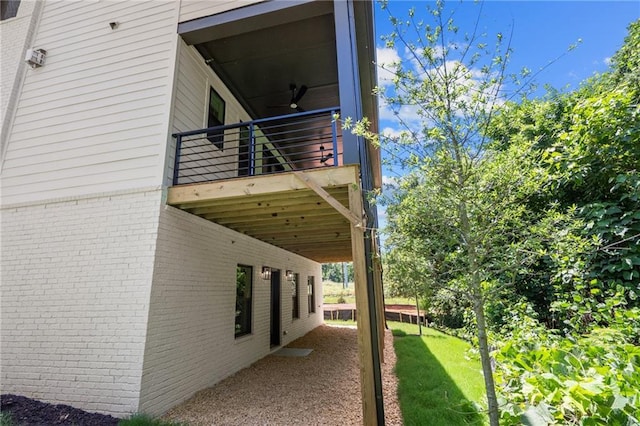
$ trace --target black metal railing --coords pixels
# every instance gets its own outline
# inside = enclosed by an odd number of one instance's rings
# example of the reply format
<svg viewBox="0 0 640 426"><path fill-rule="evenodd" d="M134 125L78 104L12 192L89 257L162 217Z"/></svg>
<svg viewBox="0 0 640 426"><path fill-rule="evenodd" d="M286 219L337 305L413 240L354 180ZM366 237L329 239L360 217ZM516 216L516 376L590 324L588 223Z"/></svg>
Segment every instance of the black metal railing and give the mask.
<svg viewBox="0 0 640 426"><path fill-rule="evenodd" d="M255 120L173 134L176 139L173 185L207 182L223 179L340 165L342 156L342 133L333 116L339 112L338 107Z"/></svg>

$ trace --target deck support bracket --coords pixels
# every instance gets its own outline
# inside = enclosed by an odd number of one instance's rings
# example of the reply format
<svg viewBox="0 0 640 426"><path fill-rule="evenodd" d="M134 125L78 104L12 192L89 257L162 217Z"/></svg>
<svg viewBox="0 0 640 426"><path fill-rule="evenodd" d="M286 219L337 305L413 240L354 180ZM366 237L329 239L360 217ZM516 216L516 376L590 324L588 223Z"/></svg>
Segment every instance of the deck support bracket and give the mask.
<svg viewBox="0 0 640 426"><path fill-rule="evenodd" d="M353 226L361 228L363 227L363 220L346 207L339 202L311 177L300 171L293 171L294 175L305 185L333 207L349 221Z"/></svg>

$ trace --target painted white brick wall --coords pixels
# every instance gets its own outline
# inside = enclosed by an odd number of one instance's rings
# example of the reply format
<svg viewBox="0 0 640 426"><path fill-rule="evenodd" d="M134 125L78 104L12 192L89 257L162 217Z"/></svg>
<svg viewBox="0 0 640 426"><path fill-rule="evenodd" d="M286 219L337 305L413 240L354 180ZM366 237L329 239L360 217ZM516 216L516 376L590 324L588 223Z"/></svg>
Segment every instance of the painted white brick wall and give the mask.
<svg viewBox="0 0 640 426"><path fill-rule="evenodd" d="M322 323L322 310L316 306L316 314L308 315L306 281L309 274L316 277L316 302L322 301L321 266L315 262L251 238L171 207L166 207L161 213L151 300L140 403L140 410L155 415L162 414L178 403L270 353L270 282L260 279L262 265L298 272L301 280L301 318L292 322L290 283L283 279L281 287L281 319L282 331L287 331L281 342L284 346ZM234 338L236 264L253 265L253 333L238 339Z"/></svg>
<svg viewBox="0 0 640 426"><path fill-rule="evenodd" d="M121 415L137 412L159 213L163 191L157 189L137 192L104 194L97 196L19 206L6 206L1 211L2 250L1 295L1 392L16 393L46 401L69 404L86 410Z"/></svg>

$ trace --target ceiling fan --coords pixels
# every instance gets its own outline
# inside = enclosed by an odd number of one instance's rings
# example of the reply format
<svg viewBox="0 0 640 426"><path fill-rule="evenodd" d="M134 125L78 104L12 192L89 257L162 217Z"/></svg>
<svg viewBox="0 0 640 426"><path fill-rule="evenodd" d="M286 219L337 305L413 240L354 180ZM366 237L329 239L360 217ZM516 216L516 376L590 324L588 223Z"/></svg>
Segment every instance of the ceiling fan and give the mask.
<svg viewBox="0 0 640 426"><path fill-rule="evenodd" d="M327 165L326 163L329 159L333 158L333 153L330 152L325 155L324 153L325 149L325 148L322 144L319 148L321 153L320 162L322 164Z"/></svg>
<svg viewBox="0 0 640 426"><path fill-rule="evenodd" d="M291 83L289 86L291 93L291 98L288 104L278 105L272 107L284 107L288 106L288 107L297 111L298 112L304 112L306 111L299 106L299 102L303 96L304 96L308 89L307 85L301 85L299 89L295 83Z"/></svg>

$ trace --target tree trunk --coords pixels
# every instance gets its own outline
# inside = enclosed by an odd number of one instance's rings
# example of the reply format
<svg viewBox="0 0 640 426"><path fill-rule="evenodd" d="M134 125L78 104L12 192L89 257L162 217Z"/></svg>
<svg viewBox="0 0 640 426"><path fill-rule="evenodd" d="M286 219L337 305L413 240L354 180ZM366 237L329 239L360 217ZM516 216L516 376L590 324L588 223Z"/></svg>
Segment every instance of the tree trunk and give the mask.
<svg viewBox="0 0 640 426"><path fill-rule="evenodd" d="M478 282L474 282L473 296L473 307L477 325L478 333L477 335L482 368L487 396L488 410L489 418L491 426L499 426L499 413L494 381L493 376L493 371L487 335L485 314L484 313L484 302L480 292L480 287ZM474 277L474 281L478 278Z"/></svg>
<svg viewBox="0 0 640 426"><path fill-rule="evenodd" d="M480 268L476 251L477 248L471 230L471 226L465 201L463 199L459 206L459 212L461 224L461 229L466 245L469 261L471 280L471 285L468 292L472 302L478 330L477 335L482 368L487 396L488 413L491 426L499 426L499 409L496 394L487 335L486 322L484 311L484 299L481 286ZM462 181L460 180L462 189Z"/></svg>

